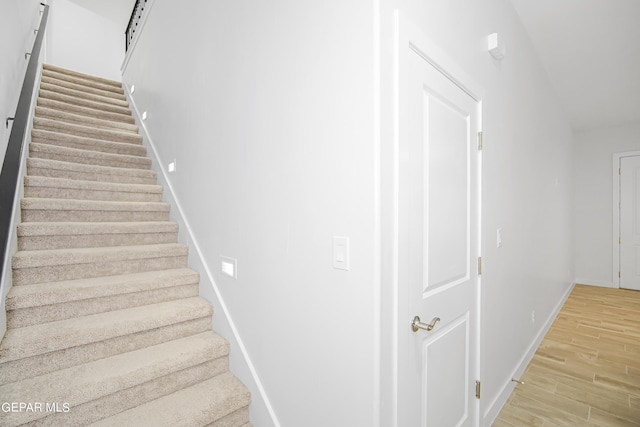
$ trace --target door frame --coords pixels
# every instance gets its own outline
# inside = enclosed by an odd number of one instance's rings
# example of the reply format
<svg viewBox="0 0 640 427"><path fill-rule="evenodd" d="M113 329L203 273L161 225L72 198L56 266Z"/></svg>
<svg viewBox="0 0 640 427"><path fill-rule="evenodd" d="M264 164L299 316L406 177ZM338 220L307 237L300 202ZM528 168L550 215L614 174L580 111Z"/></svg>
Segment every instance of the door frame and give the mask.
<svg viewBox="0 0 640 427"><path fill-rule="evenodd" d="M400 87L400 61L410 48L475 101L478 109L478 133L483 130L482 118L484 89L472 78L444 51L439 47L416 25L400 11L395 9L394 16L393 103L393 129L391 179L391 223L392 227L389 247L390 255L387 259L389 263L392 294L391 303L391 325L390 332L393 345L391 357L392 374L391 408L387 408L391 415L392 427L399 427L398 422L400 417L398 400L399 390L399 367L402 362L399 358L399 346L402 345L399 333L400 322L405 319L399 319L405 305L403 301L407 294L407 288L401 285L399 264L400 232L399 198L400 156ZM477 292L475 325L477 341L477 353L474 362L479 379L482 374L482 365L484 349L481 323L482 307L482 279L479 275ZM478 216L477 220L478 246L478 257L482 252L482 149L478 153L477 177L478 195ZM481 399L477 411L478 425L482 425L485 405ZM406 327L410 327L410 316L406 316Z"/></svg>
<svg viewBox="0 0 640 427"><path fill-rule="evenodd" d="M627 157L640 157L640 151L632 151L628 152L613 153L612 174L613 178L612 180L613 184L612 191L613 195L612 200L612 216L613 220L612 239L612 288L620 288L621 283L619 275L620 269L620 245L619 241L620 235L620 202L621 182L619 170L622 158Z"/></svg>

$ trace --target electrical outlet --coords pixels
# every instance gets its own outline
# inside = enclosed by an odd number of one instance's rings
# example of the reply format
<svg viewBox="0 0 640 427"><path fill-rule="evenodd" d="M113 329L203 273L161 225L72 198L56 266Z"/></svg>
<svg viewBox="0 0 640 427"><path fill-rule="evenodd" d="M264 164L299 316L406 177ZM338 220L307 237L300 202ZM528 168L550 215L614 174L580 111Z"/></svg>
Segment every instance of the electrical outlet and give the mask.
<svg viewBox="0 0 640 427"><path fill-rule="evenodd" d="M535 310L533 310L531 314L531 321L533 325L535 322Z"/></svg>

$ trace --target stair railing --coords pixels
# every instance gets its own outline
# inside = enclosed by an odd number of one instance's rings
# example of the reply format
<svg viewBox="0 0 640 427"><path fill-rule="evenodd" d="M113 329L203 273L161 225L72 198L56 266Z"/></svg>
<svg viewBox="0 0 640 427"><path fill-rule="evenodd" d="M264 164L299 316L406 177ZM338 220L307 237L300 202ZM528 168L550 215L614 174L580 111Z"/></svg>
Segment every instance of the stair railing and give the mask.
<svg viewBox="0 0 640 427"><path fill-rule="evenodd" d="M136 30L141 19L147 2L147 0L136 0L135 4L130 17L125 33L125 52L128 51L130 45L134 38Z"/></svg>
<svg viewBox="0 0 640 427"><path fill-rule="evenodd" d="M16 111L14 117L8 117L5 124L8 128L8 123L11 119L13 123L0 175L0 280L5 276L5 269L8 265L10 241L12 236L12 219L15 208L16 198L18 191L18 181L20 174L23 152L26 139L27 130L30 126L29 120L32 107L33 93L39 70L40 54L49 12L49 6L41 2L44 7L39 27L37 32L32 51L24 55L29 58L29 60Z"/></svg>

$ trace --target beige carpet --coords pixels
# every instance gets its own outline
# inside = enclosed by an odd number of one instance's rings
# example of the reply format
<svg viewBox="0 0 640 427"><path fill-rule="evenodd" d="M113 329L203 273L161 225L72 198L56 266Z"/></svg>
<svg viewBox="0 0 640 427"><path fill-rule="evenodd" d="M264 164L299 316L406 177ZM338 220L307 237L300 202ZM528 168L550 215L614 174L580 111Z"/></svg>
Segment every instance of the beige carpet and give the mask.
<svg viewBox="0 0 640 427"><path fill-rule="evenodd" d="M162 201L163 188L158 185L120 83L44 65L21 203L22 221L18 228L19 248L13 259L13 286L6 300L8 330L0 346L0 425L74 426L79 425L120 426L249 426L250 392L228 370L229 344L211 330L212 305L198 296L199 275L187 266L188 248L177 241L178 226L169 220L169 205Z"/></svg>

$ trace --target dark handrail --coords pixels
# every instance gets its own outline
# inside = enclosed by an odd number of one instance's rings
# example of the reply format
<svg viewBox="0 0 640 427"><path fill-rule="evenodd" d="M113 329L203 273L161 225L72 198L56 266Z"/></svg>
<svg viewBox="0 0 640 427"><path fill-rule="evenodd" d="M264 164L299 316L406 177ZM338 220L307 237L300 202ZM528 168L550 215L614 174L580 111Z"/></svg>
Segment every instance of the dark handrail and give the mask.
<svg viewBox="0 0 640 427"><path fill-rule="evenodd" d="M136 0L127 26L125 32L125 52L128 51L130 45L135 33L136 29L141 18L146 4L148 0Z"/></svg>
<svg viewBox="0 0 640 427"><path fill-rule="evenodd" d="M39 58L49 12L49 6L41 3L44 7L40 24L29 60L14 119L0 176L0 273L4 272L4 261L9 241L11 222L21 160L31 107L31 102L36 79L38 72Z"/></svg>

